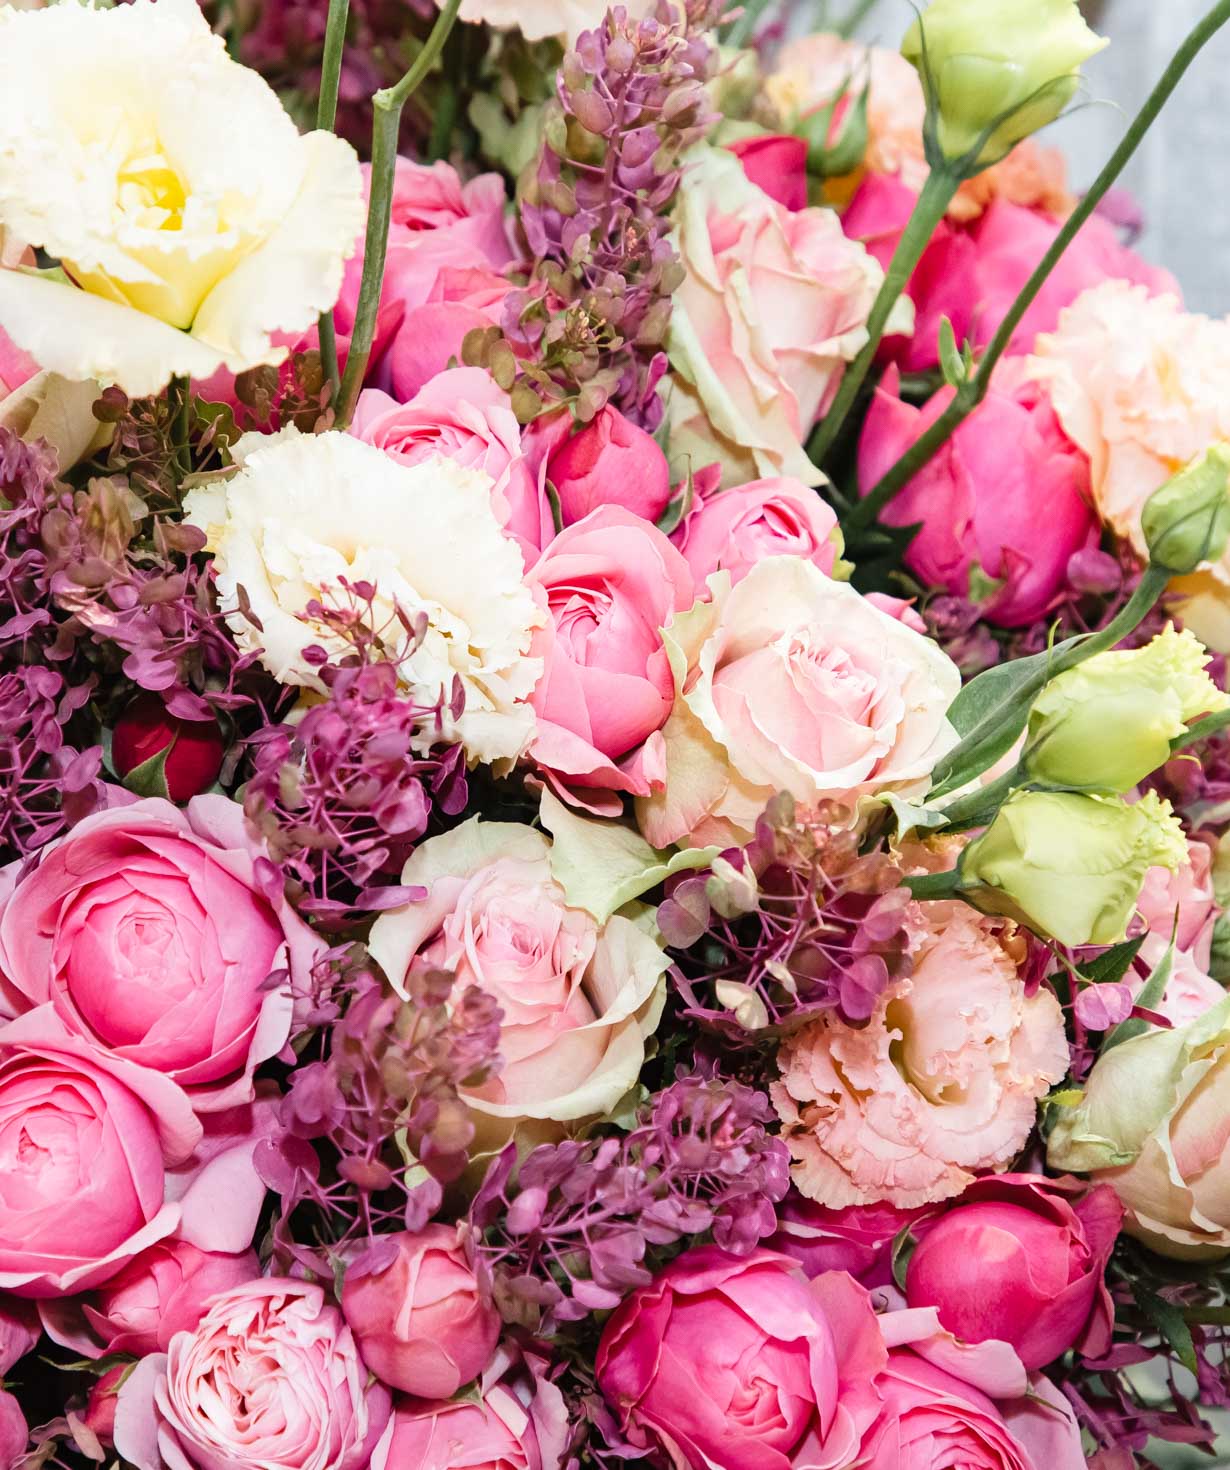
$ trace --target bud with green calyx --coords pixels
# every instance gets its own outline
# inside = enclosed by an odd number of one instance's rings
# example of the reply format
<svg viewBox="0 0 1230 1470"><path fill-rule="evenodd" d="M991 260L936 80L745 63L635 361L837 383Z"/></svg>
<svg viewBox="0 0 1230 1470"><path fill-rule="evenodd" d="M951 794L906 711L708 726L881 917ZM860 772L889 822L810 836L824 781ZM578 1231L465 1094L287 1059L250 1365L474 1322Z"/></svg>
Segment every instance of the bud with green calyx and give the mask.
<svg viewBox="0 0 1230 1470"><path fill-rule="evenodd" d="M852 173L862 164L866 154L869 137L868 109L870 81L865 78L857 88L853 78L849 78L838 94L830 102L801 118L792 131L808 144L808 173L820 179L839 178Z"/></svg>
<svg viewBox="0 0 1230 1470"><path fill-rule="evenodd" d="M1142 530L1152 563L1175 576L1187 576L1205 563L1220 560L1230 539L1230 444L1215 444L1202 456L1191 463L1152 495L1142 512Z"/></svg>

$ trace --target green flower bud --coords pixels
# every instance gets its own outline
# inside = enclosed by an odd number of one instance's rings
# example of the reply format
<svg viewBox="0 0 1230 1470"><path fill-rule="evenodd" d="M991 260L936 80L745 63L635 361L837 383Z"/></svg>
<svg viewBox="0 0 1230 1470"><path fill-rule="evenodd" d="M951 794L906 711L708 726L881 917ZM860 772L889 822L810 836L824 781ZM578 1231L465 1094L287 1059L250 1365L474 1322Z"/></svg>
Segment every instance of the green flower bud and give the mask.
<svg viewBox="0 0 1230 1470"><path fill-rule="evenodd" d="M973 157L979 169L1001 160L1017 143L1056 119L1071 101L1079 84L1081 64L1109 43L1087 27L1074 0L934 0L905 36L901 52L919 70L927 96L929 129L944 158L955 162Z"/></svg>
<svg viewBox="0 0 1230 1470"><path fill-rule="evenodd" d="M1113 944L1123 939L1149 868L1159 865L1176 871L1188 858L1183 828L1169 805L1150 792L1132 806L1117 799L1069 793L1018 792L1006 802L985 834L966 848L960 865L960 894L983 912L1008 916L1070 947Z"/></svg>
<svg viewBox="0 0 1230 1470"><path fill-rule="evenodd" d="M1024 764L1029 781L1063 788L1106 793L1127 793L1169 759L1171 741L1187 733L1188 725L1199 716L1230 708L1230 700L1204 672L1210 660L1206 650L1190 632L1176 632L1172 625L1139 650L1102 653L1053 679L1036 701L1030 718Z"/></svg>
<svg viewBox="0 0 1230 1470"><path fill-rule="evenodd" d="M1220 560L1230 539L1230 444L1215 444L1201 457L1195 460L1154 493L1142 512L1142 529L1152 563L1178 576L1192 574L1202 563Z"/></svg>

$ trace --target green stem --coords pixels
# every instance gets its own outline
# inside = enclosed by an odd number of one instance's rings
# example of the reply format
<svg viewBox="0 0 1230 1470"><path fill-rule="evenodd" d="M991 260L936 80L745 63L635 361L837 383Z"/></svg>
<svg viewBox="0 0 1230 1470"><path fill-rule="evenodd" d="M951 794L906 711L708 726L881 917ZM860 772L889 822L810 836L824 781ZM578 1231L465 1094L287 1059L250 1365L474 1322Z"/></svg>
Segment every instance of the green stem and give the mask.
<svg viewBox="0 0 1230 1470"><path fill-rule="evenodd" d="M1015 789L1024 784L1025 776L1019 765L993 781L948 805L941 808L942 815L948 819L949 827L945 831L988 824L999 808Z"/></svg>
<svg viewBox="0 0 1230 1470"><path fill-rule="evenodd" d="M736 48L745 46L751 39L761 18L772 0L746 0L742 12L730 25L723 39L723 44Z"/></svg>
<svg viewBox="0 0 1230 1470"><path fill-rule="evenodd" d="M872 366L890 316L961 183L960 174L933 168L921 191L890 263L868 319L868 340L861 352L845 371L836 398L817 432L812 448L813 457L821 464L832 448Z"/></svg>
<svg viewBox="0 0 1230 1470"><path fill-rule="evenodd" d="M1186 1323L1193 1325L1212 1325L1219 1326L1230 1325L1230 1306L1224 1307L1198 1308L1181 1308L1182 1315Z"/></svg>
<svg viewBox="0 0 1230 1470"><path fill-rule="evenodd" d="M1176 754L1230 727L1230 710L1224 710L1218 713L1207 716L1190 727L1186 734L1171 742L1171 753Z"/></svg>
<svg viewBox="0 0 1230 1470"><path fill-rule="evenodd" d="M835 28L838 34L845 38L850 38L855 31L877 6L879 0L858 0L850 11Z"/></svg>
<svg viewBox="0 0 1230 1470"><path fill-rule="evenodd" d="M363 270L350 349L339 395L336 424L342 430L350 424L368 365L375 333L387 254L401 115L406 102L436 62L457 19L461 0L447 0L415 62L394 87L378 91L373 98L374 114L368 219L365 238Z"/></svg>
<svg viewBox="0 0 1230 1470"><path fill-rule="evenodd" d="M964 420L980 405L989 390L994 369L1058 261L1109 190L1114 185L1202 47L1230 20L1230 0L1220 0L1187 36L1101 173L1060 231L1052 245L1016 299L985 352L974 377L960 388L945 413L847 515L843 528L848 541L876 519L882 510L936 454Z"/></svg>
<svg viewBox="0 0 1230 1470"><path fill-rule="evenodd" d="M329 4L317 114L317 128L331 132L335 127L341 70L349 11L349 0L329 0ZM319 317L318 330L322 364L337 400L340 383L333 312L331 308Z"/></svg>

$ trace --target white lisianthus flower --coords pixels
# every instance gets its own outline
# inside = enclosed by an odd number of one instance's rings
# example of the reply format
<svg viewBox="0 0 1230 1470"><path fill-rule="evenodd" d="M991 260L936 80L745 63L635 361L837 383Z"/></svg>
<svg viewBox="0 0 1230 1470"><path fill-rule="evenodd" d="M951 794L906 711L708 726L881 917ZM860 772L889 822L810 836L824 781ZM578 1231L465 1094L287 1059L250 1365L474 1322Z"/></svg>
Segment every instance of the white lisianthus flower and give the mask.
<svg viewBox="0 0 1230 1470"><path fill-rule="evenodd" d="M456 721L445 711L444 739L464 745L470 761L490 764L516 759L535 735L534 713L526 702L542 670L542 661L528 656L532 635L544 616L522 579L522 553L505 537L491 507L491 478L439 456L410 468L374 447L339 432L304 437L292 429L273 436L245 435L232 450L241 471L231 479L192 490L185 501L185 518L205 531L215 563L220 604L241 649L260 652L263 665L283 683L320 692L324 687L302 650L313 643L338 654L346 649L335 633L302 615L310 601L323 599L342 582L369 582L376 590L373 614L382 629L400 607L412 617L426 614L426 635L401 668L408 690L426 703L450 697L455 677L464 686L465 708ZM243 597L260 625L258 629L241 608Z"/></svg>
<svg viewBox="0 0 1230 1470"><path fill-rule="evenodd" d="M335 301L364 219L361 174L353 148L328 132L300 135L273 90L256 73L232 61L193 0L136 0L110 10L74 3L26 13L0 6L0 225L7 237L42 249L63 267L56 274L0 271L0 326L44 367L69 379L114 382L136 397L158 392L174 375L206 377L221 367L237 372L285 358L273 334L301 332Z"/></svg>
<svg viewBox="0 0 1230 1470"><path fill-rule="evenodd" d="M563 36L572 45L582 32L599 29L605 19L609 0L462 0L459 16L461 20L475 24L484 23L498 30L518 29L531 42L550 37ZM652 12L655 0L623 0L631 20L640 20Z"/></svg>

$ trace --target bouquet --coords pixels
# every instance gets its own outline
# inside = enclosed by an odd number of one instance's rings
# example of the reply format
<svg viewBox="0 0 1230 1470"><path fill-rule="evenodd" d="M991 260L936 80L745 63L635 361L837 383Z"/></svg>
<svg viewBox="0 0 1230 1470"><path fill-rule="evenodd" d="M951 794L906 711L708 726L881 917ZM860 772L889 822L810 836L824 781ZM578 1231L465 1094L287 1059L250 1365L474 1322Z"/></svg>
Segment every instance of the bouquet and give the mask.
<svg viewBox="0 0 1230 1470"><path fill-rule="evenodd" d="M1186 311L1177 282L1132 248L1140 218L1115 181L1187 68L1230 14L1223 0L1200 22L1086 195L1036 134L1080 97L1082 66L1102 45L1073 0L931 0L894 52L848 39L870 4L811 34L800 5L712 0L139 0L0 4L0 1470L99 1464L141 1470L954 1470L1129 1470L1216 1451L1218 1414L1230 1403L1230 694L1230 325Z"/></svg>

